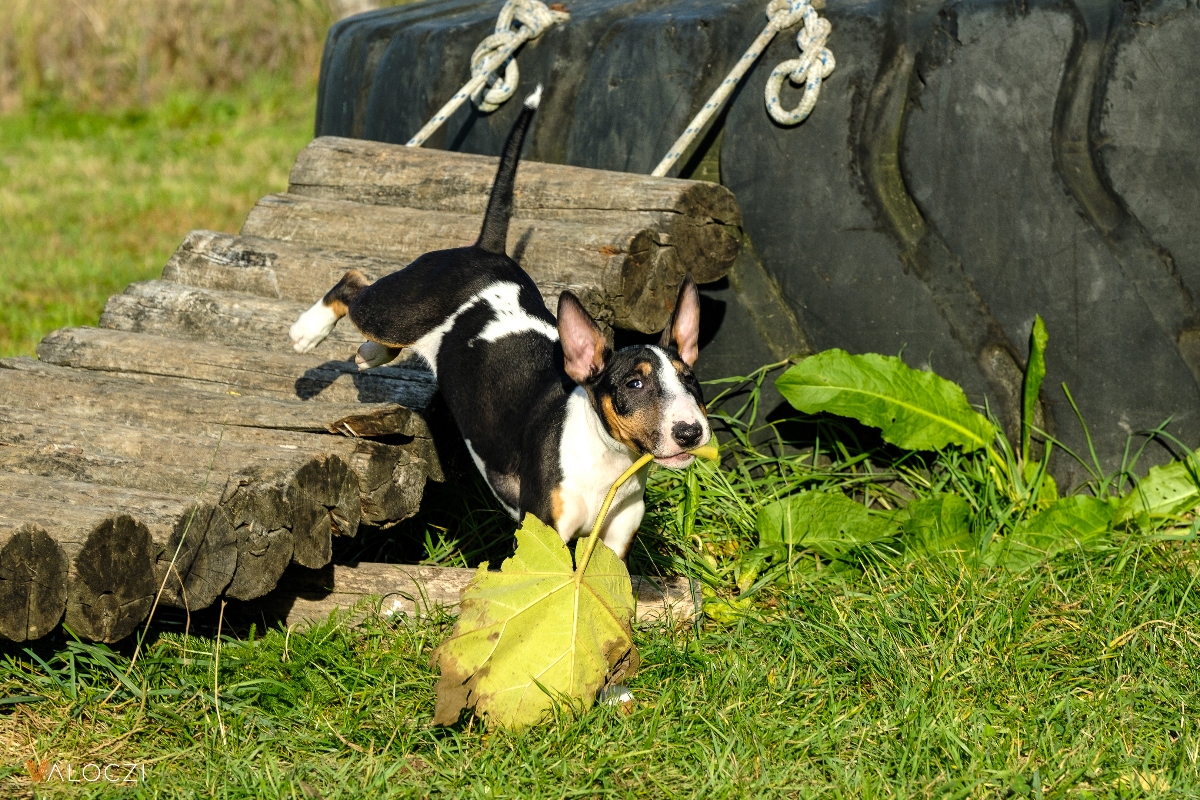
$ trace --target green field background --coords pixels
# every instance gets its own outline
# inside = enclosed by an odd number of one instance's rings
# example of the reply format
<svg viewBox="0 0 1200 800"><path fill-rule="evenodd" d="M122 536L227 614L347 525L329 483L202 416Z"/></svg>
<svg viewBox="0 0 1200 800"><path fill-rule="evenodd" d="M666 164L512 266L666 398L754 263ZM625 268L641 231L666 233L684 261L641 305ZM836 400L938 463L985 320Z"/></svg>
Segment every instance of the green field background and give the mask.
<svg viewBox="0 0 1200 800"><path fill-rule="evenodd" d="M0 28L0 356L31 355L44 334L63 325L96 325L106 298L133 281L158 277L168 256L191 229L236 232L254 201L265 193L285 190L290 164L312 135L316 81L324 36L341 3L310 0L5 0Z"/></svg>

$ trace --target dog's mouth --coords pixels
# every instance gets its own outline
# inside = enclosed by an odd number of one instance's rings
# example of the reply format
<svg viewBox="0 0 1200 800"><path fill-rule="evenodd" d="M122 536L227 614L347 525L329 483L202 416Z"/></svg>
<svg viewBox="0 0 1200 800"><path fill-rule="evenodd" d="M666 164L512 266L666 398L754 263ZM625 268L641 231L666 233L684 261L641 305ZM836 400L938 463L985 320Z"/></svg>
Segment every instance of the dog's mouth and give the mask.
<svg viewBox="0 0 1200 800"><path fill-rule="evenodd" d="M687 467L696 457L688 452L682 452L673 456L665 457L657 457L653 460L659 464L670 468L677 469Z"/></svg>

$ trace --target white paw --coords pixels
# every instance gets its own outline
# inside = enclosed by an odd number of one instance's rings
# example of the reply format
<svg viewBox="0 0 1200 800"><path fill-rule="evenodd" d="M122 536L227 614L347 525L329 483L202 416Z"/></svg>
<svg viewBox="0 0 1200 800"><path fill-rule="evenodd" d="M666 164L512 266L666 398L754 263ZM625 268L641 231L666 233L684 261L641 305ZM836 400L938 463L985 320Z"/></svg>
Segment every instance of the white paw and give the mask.
<svg viewBox="0 0 1200 800"><path fill-rule="evenodd" d="M603 687L600 691L597 698L597 702L602 705L610 705L623 706L627 703L632 704L633 697L628 688L619 684Z"/></svg>
<svg viewBox="0 0 1200 800"><path fill-rule="evenodd" d="M372 341L368 341L359 346L355 358L355 362L360 370L364 370L391 362L396 358L401 350L395 348L391 348Z"/></svg>
<svg viewBox="0 0 1200 800"><path fill-rule="evenodd" d="M305 353L310 351L322 342L331 332L338 320L337 314L330 308L320 301L303 313L291 327L289 333L294 351L301 353Z"/></svg>

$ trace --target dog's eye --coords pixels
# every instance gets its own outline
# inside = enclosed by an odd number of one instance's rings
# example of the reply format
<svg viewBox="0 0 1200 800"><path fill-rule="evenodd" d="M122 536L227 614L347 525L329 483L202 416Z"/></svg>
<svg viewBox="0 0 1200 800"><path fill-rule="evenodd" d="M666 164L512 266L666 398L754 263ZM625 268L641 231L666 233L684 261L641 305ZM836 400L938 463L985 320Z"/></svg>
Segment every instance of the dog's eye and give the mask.
<svg viewBox="0 0 1200 800"><path fill-rule="evenodd" d="M639 379L634 379L627 381L626 386L631 389L638 390L643 388L643 382Z"/></svg>

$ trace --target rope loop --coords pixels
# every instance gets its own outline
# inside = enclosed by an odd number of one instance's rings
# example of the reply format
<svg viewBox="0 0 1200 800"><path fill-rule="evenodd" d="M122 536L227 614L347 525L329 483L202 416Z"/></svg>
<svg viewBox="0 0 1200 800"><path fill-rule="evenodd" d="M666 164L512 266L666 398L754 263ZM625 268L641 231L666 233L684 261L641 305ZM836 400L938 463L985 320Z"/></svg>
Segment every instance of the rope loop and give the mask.
<svg viewBox="0 0 1200 800"><path fill-rule="evenodd" d="M832 26L818 15L811 0L770 0L766 10L768 21L763 29L654 169L652 176L665 176L724 105L738 84L780 31L804 21L804 26L796 38L802 51L801 58L782 62L769 76L766 88L766 101L768 114L779 123L787 125L798 124L810 114L817 100L822 79L830 74L835 66L833 54L824 46ZM795 83L808 80L800 106L793 112L784 112L780 107L779 92L784 76L790 76Z"/></svg>
<svg viewBox="0 0 1200 800"><path fill-rule="evenodd" d="M789 126L799 124L811 113L818 99L822 81L832 73L836 65L833 54L825 45L832 28L828 20L819 16L809 0L773 0L767 8L771 26L779 25L780 30L802 20L804 24L796 36L801 54L799 58L783 61L774 68L766 81L765 98L768 114L780 125ZM779 96L785 76L795 85L804 87L802 99L795 109L788 111L783 108Z"/></svg>
<svg viewBox="0 0 1200 800"><path fill-rule="evenodd" d="M539 0L506 0L498 16L494 33L485 38L477 47L471 59L471 77L405 145L419 148L458 109L470 98L485 114L494 111L514 93L519 77L514 54L524 42L538 37L549 27L570 19L569 13L550 8ZM496 74L501 68L505 69L503 77L497 80ZM513 22L520 24L520 29L513 30Z"/></svg>
<svg viewBox="0 0 1200 800"><path fill-rule="evenodd" d="M798 23L803 19L805 6L809 4L803 0L770 0L766 12L771 29L777 33Z"/></svg>
<svg viewBox="0 0 1200 800"><path fill-rule="evenodd" d="M539 37L546 29L570 18L567 13L553 10L540 0L507 0L501 10L496 21L495 32L480 42L471 57L471 72L473 79L484 75L486 82L472 94L472 101L482 112L489 113L495 110L512 96L518 84L519 72L513 53L525 42ZM503 76L497 74L503 66ZM514 22L519 24L520 28L514 28Z"/></svg>

